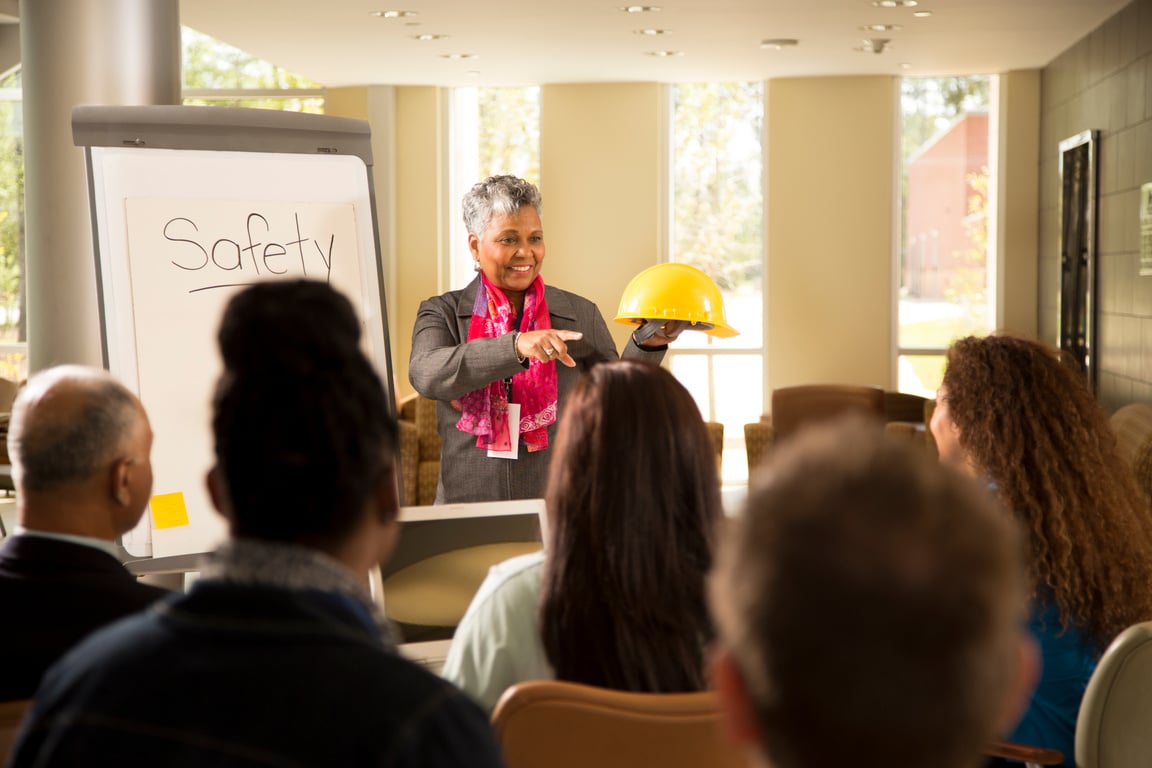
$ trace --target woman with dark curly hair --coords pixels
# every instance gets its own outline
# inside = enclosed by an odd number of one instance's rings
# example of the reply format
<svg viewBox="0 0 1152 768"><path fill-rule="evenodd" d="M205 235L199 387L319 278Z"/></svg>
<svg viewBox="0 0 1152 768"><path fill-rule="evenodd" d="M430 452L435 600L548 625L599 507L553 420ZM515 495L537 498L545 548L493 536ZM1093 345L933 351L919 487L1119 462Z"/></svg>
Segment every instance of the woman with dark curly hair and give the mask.
<svg viewBox="0 0 1152 768"><path fill-rule="evenodd" d="M1120 631L1137 622L1152 619L1152 515L1129 469L1116 452L1116 442L1105 415L1087 387L1082 373L1055 349L1037 341L1001 334L984 337L967 337L952 344L931 425L942 460L961 466L987 482L1006 508L1012 510L1026 529L1033 592L1029 621L1041 647L1044 671L1031 703L1011 740L1061 750L1067 765L1073 765L1075 725L1082 695L1100 654Z"/></svg>

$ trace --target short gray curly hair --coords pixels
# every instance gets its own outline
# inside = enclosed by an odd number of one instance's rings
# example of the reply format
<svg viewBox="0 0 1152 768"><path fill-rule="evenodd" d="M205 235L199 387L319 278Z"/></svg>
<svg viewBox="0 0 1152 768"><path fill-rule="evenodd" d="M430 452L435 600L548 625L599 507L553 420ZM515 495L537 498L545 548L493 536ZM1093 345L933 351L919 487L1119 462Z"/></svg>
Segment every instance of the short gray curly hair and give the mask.
<svg viewBox="0 0 1152 768"><path fill-rule="evenodd" d="M463 219L469 234L481 235L486 230L495 214L512 215L525 206L532 206L539 216L542 212L542 197L537 187L532 183L511 175L497 175L475 184L463 199Z"/></svg>

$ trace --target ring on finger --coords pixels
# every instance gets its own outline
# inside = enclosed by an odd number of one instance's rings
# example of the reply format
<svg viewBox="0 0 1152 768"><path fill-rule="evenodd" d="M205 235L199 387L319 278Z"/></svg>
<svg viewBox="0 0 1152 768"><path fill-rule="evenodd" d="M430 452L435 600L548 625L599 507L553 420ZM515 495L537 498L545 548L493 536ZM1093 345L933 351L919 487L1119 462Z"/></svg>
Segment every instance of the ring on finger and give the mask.
<svg viewBox="0 0 1152 768"><path fill-rule="evenodd" d="M546 356L550 357L556 353L555 349L551 347L547 347L544 351Z"/></svg>

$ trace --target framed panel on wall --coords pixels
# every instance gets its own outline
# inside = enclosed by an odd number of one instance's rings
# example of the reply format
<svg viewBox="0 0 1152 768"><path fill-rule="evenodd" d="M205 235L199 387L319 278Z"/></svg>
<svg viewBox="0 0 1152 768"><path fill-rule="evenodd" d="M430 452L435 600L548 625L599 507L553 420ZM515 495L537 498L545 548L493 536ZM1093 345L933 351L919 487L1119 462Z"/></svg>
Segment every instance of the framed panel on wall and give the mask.
<svg viewBox="0 0 1152 768"><path fill-rule="evenodd" d="M1061 269L1058 322L1058 346L1077 361L1084 372L1090 387L1094 392L1096 385L1096 283L1097 255L1096 242L1099 130L1088 130L1060 142L1060 257Z"/></svg>

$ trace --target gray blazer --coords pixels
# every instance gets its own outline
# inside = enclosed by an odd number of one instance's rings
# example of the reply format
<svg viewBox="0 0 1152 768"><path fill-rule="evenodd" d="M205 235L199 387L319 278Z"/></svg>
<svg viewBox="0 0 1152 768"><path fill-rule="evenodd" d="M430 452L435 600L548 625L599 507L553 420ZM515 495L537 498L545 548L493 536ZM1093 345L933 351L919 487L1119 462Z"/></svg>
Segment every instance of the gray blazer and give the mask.
<svg viewBox="0 0 1152 768"><path fill-rule="evenodd" d="M530 453L521 442L518 460L489 458L486 451L476 447L476 437L455 428L461 414L449 403L470 392L523 371L525 366L517 361L512 332L497 338L466 341L480 276L465 288L422 301L414 327L408 378L418 393L437 402L437 423L442 445L436 504L532 498L543 498L557 424L548 426L549 449ZM546 298L553 328L582 331L584 338L567 343L568 352L578 363L573 369L556 362L558 389L558 421L562 417L565 398L582 374L598 362L617 358L616 346L596 305L573 293L547 285ZM661 362L667 348L644 349L629 340L623 357Z"/></svg>

